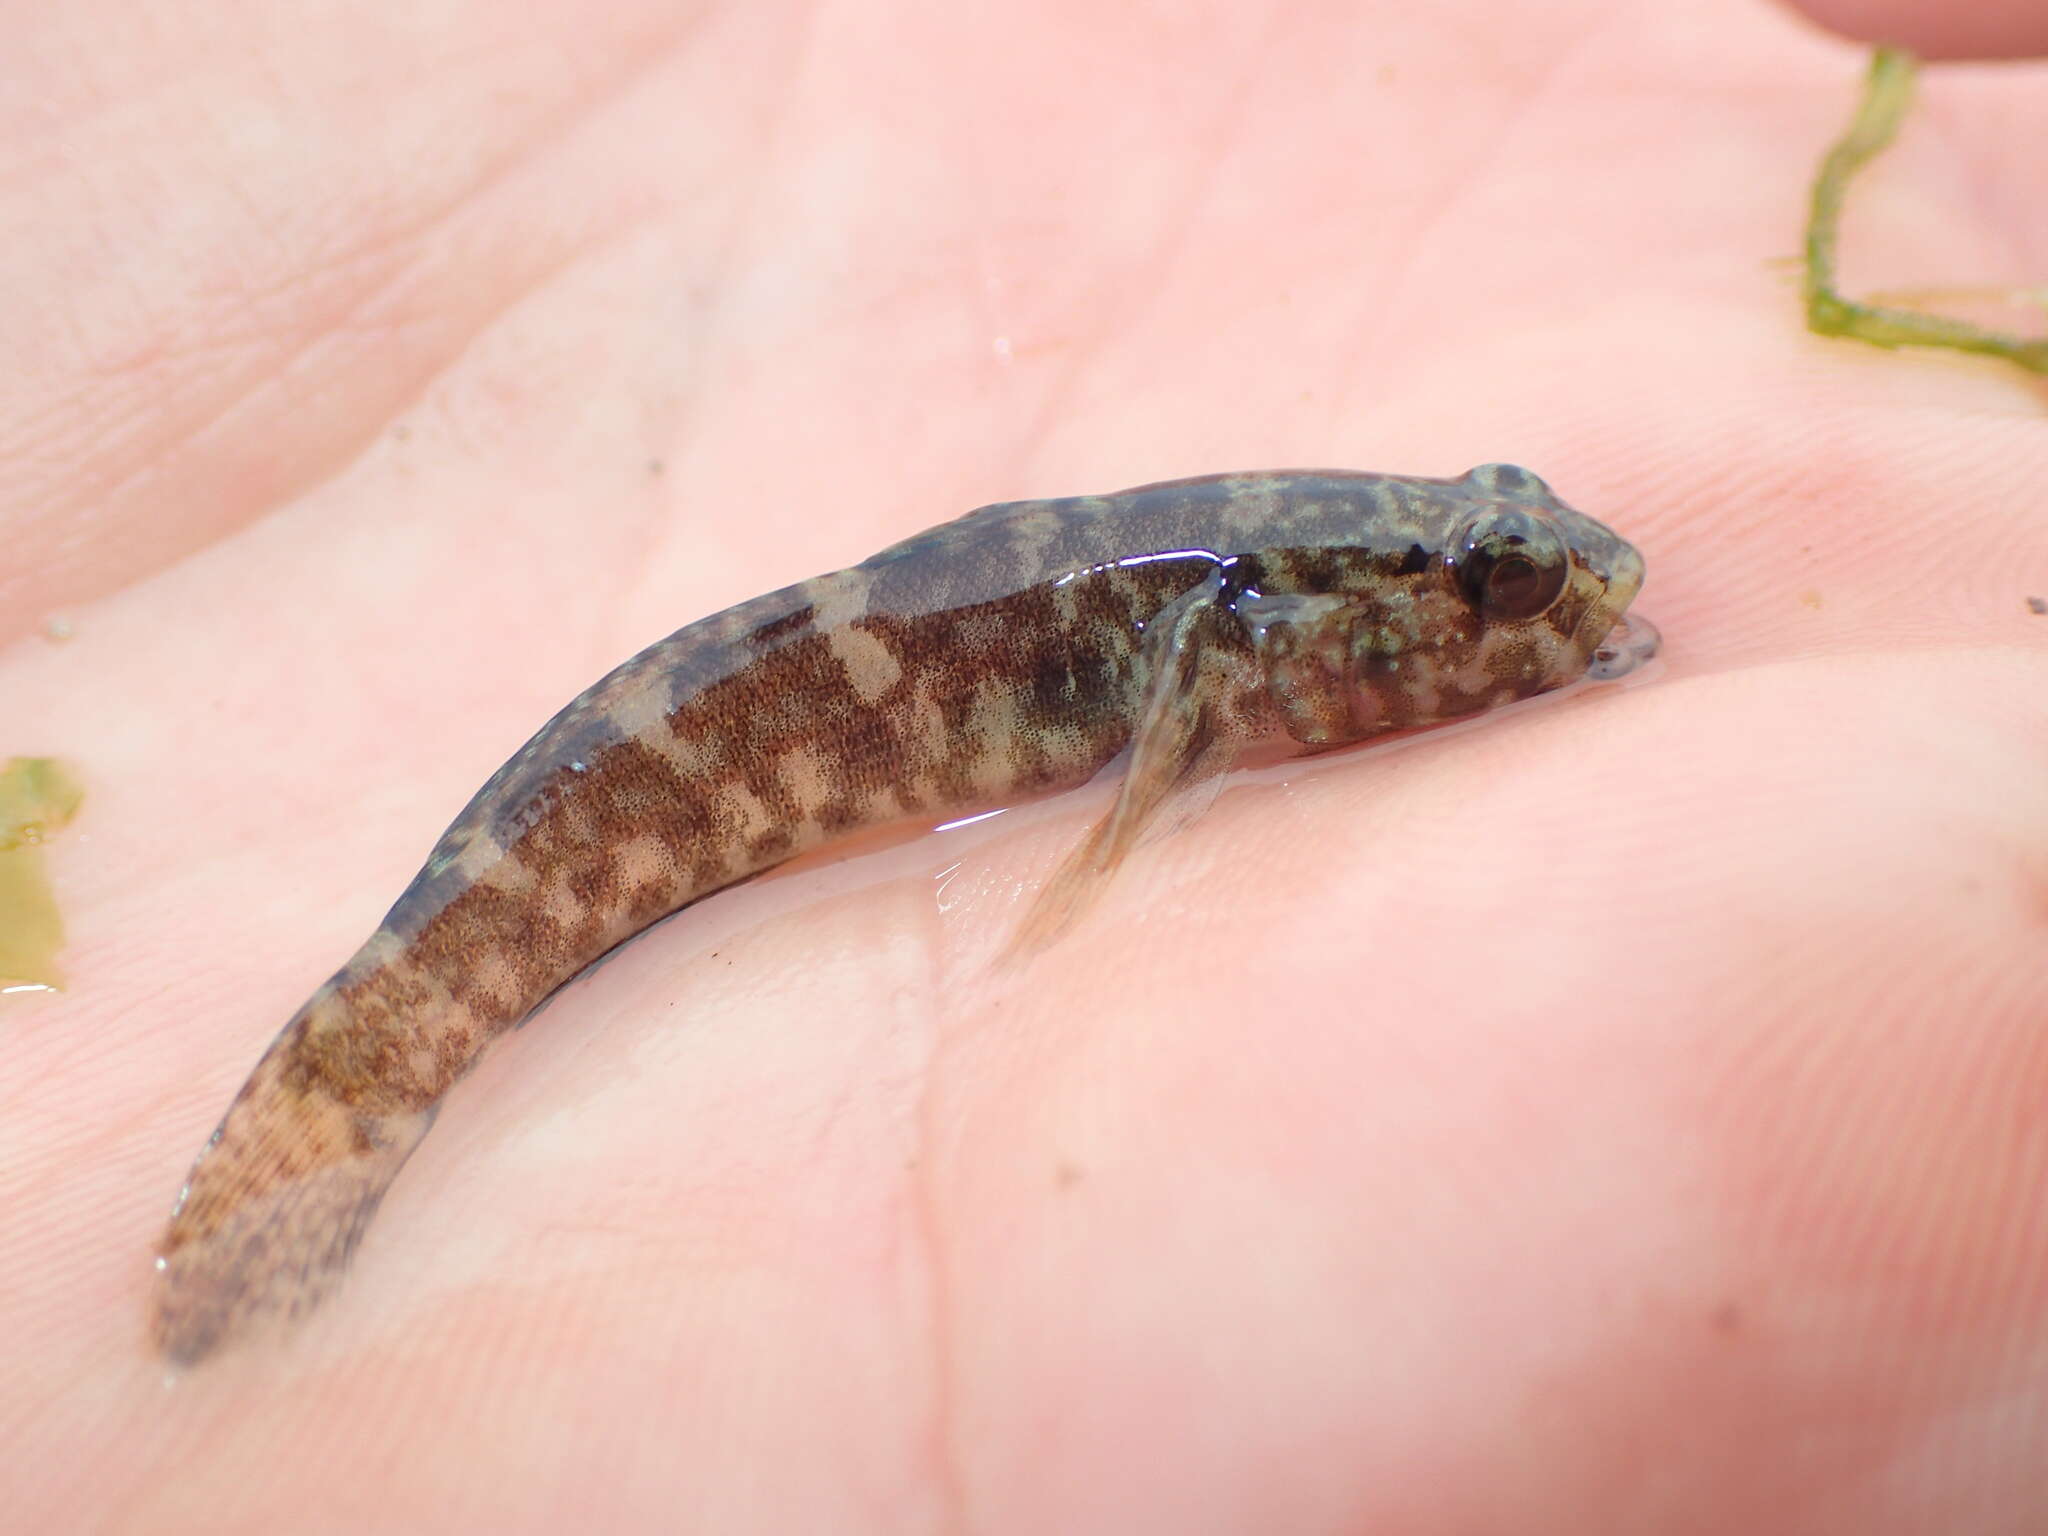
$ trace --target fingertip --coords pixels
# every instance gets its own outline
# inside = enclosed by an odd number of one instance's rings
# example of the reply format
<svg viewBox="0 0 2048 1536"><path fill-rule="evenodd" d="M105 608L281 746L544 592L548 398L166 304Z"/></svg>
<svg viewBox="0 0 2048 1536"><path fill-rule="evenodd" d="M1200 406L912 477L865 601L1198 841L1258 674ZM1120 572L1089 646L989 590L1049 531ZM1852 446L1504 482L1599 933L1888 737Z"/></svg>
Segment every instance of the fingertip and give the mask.
<svg viewBox="0 0 2048 1536"><path fill-rule="evenodd" d="M1781 0L1788 8L1803 14L1817 25L1851 40L1902 47L1928 59L2015 59L2048 56L2048 9L2034 0L1978 0L1962 6L1946 0Z"/></svg>

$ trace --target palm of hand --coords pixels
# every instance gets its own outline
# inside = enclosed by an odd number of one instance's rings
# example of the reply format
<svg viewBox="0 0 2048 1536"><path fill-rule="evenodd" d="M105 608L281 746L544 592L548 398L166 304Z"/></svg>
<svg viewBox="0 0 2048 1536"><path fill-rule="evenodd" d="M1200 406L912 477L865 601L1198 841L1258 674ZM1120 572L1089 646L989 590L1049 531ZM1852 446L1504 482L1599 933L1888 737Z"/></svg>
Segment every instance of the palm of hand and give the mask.
<svg viewBox="0 0 2048 1536"><path fill-rule="evenodd" d="M1810 159L1846 110L1850 55L1762 14L1702 4L1540 37L1513 23L1232 17L1134 39L1075 20L991 44L976 24L749 11L673 27L665 7L614 7L597 33L504 35L393 82L385 36L291 38L292 93L229 49L210 117L165 92L80 183L116 237L81 257L58 216L17 290L85 313L25 316L47 440L96 439L24 513L12 614L143 579L83 609L68 647L25 638L0 658L7 719L81 761L96 791L63 864L76 991L0 1015L13 1081L0 1125L8 1336L23 1341L0 1402L31 1525L334 1508L387 1524L695 1521L707 1529L887 1529L973 1517L1028 1529L1373 1528L1955 1529L2048 1495L2038 1460L1968 1417L2039 1390L2043 1139L2044 652L2041 392L1990 366L1810 341L1767 257L1791 248ZM193 1149L274 1027L368 929L462 797L552 708L626 652L686 620L984 501L1303 461L1431 473L1522 460L1646 549L1669 675L1477 732L1228 792L1199 828L1142 851L1084 927L1027 971L990 970L1016 901L1101 804L1095 796L728 895L647 938L563 998L459 1092L374 1227L351 1283L289 1351L225 1357L163 1397L138 1347L146 1243ZM2048 219L2015 201L1929 206L1993 145L2041 141L2039 84L1973 79L1929 100L1947 141L1902 148L1891 195L1851 241L1921 235L1916 270L2048 269ZM168 188L217 206L167 255ZM112 528L68 554L51 534L89 509Z"/></svg>

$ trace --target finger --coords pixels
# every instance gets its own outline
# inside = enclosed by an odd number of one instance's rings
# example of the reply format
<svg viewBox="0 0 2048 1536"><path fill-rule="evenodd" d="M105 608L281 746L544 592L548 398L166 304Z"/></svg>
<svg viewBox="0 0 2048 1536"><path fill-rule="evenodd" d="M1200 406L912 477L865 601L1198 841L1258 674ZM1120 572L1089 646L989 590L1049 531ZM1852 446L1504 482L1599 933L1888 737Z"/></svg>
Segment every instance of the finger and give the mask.
<svg viewBox="0 0 2048 1536"><path fill-rule="evenodd" d="M1854 39L1905 47L1927 58L2014 58L2048 54L2048 9L2034 0L1977 0L1960 6L1949 0L1785 0L1820 25Z"/></svg>
<svg viewBox="0 0 2048 1536"><path fill-rule="evenodd" d="M428 56L394 69L419 39L348 12L271 28L230 7L211 25L113 26L92 6L36 10L0 56L0 100L36 106L0 119L11 167L0 192L0 326L9 365L0 376L0 643L25 632L52 608L93 599L194 552L337 473L495 317L610 222L602 204L625 180L566 170L556 149L668 39L667 7L612 6L596 29L577 21L573 48L546 22L524 32L477 23L495 41L459 66ZM550 220L526 220L514 205L535 198L554 204Z"/></svg>

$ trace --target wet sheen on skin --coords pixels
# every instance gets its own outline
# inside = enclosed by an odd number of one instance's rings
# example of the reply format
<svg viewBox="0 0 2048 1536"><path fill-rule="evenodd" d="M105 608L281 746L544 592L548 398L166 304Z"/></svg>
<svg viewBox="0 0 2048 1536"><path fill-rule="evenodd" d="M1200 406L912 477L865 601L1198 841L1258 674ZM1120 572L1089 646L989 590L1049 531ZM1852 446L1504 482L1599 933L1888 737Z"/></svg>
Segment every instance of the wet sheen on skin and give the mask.
<svg viewBox="0 0 2048 1536"><path fill-rule="evenodd" d="M689 625L619 666L560 711L476 793L368 941L301 1008L262 1056L195 1165L159 1247L150 1333L164 1356L188 1365L254 1328L305 1314L335 1286L374 1210L451 1089L493 1042L592 961L677 909L846 834L906 819L940 820L1084 782L1128 748L1132 756L1114 804L1044 891L1019 937L1027 953L1073 922L1171 796L1225 770L1243 747L1279 739L1308 751L1462 717L1634 664L1606 642L1644 579L1641 555L1603 525L1567 507L1527 470L1488 464L1452 480L1324 471L1215 475L1112 494L988 506L885 549L857 566L789 586Z"/></svg>

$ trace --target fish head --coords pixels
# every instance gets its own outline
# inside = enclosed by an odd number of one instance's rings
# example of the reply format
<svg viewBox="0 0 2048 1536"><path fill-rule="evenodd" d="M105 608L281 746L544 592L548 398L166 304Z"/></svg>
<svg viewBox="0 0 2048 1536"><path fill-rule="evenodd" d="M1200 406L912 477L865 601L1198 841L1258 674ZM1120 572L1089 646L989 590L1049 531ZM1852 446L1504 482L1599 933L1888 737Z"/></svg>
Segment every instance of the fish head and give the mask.
<svg viewBox="0 0 2048 1536"><path fill-rule="evenodd" d="M1249 563L1245 594L1237 603L1263 670L1267 691L1288 733L1309 744L1336 744L1469 716L1593 677L1618 677L1655 653L1655 630L1623 618L1645 580L1645 561L1634 545L1605 525L1558 500L1538 477L1514 465L1483 465L1454 480L1408 482L1391 507L1385 492L1362 476L1351 490L1335 476L1303 527L1318 530L1314 542L1262 551ZM1347 493L1356 501L1355 531L1345 528L1341 508Z"/></svg>

